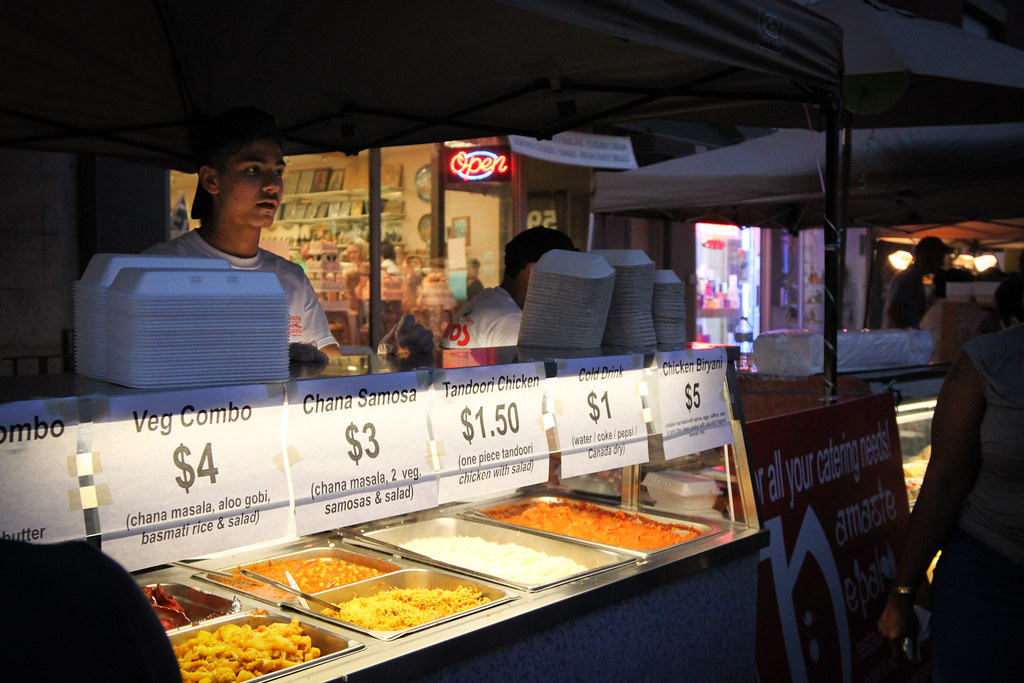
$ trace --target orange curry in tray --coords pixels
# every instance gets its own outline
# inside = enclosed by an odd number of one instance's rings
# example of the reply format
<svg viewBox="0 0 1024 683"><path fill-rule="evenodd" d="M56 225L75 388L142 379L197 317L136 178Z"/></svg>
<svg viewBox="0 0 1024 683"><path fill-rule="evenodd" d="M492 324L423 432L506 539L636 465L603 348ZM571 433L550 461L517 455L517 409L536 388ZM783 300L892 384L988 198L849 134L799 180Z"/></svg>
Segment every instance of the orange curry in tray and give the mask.
<svg viewBox="0 0 1024 683"><path fill-rule="evenodd" d="M240 573L240 569L244 568L283 583L288 583L286 572L290 573L300 588L307 593L315 593L383 574L374 568L344 561L337 558L328 557L272 559L246 565L233 570L234 577L230 578L208 575L210 579L264 598L275 600L284 600L295 596L249 578Z"/></svg>
<svg viewBox="0 0 1024 683"><path fill-rule="evenodd" d="M605 510L595 505L576 501L566 501L553 504L545 501L504 505L480 511L499 521L613 546L637 550L656 550L701 536L700 531L684 524L669 524L658 522L635 513Z"/></svg>

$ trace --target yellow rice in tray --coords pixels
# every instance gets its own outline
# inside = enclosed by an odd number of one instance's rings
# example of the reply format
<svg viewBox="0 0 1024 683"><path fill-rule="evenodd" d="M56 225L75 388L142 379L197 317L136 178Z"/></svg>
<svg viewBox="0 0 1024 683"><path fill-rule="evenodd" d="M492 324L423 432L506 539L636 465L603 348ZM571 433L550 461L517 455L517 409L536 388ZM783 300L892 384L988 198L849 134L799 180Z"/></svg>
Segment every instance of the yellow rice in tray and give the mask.
<svg viewBox="0 0 1024 683"><path fill-rule="evenodd" d="M462 585L454 589L398 588L385 590L371 596L354 598L338 605L336 609L325 609L322 613L371 630L396 631L417 626L455 614L491 602L480 591Z"/></svg>

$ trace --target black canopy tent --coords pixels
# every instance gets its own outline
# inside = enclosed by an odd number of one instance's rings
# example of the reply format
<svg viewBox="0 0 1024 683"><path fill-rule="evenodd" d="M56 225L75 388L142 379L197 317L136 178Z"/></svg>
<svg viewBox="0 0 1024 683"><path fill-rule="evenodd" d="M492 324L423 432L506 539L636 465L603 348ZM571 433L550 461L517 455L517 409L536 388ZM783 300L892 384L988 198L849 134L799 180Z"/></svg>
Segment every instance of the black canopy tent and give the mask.
<svg viewBox="0 0 1024 683"><path fill-rule="evenodd" d="M44 0L8 6L0 30L5 65L0 80L0 145L136 157L187 168L191 160L188 128L195 119L243 102L272 111L287 134L287 154L328 150L352 153L376 147L506 134L540 137L626 116L643 117L655 107L700 118L707 108L735 102L820 102L839 87L840 35L835 25L788 0L679 0L659 4L622 0L450 0L430 6L408 0L382 2L242 0L107 0L101 3Z"/></svg>
<svg viewBox="0 0 1024 683"><path fill-rule="evenodd" d="M286 134L285 154L333 151L351 153L388 146L507 134L547 137L561 131L667 113L692 120L714 120L731 107L740 107L753 124L770 104L801 112L808 108L827 112L832 150L838 150L838 95L841 72L841 35L837 26L790 0L676 0L654 3L631 0L449 0L431 5L405 0L382 2L295 0L107 0L99 4L60 0L10 5L0 26L5 69L0 74L0 146L117 156L191 170L190 131L196 121L232 105L253 104L273 113ZM379 239L379 204L370 202L371 245ZM379 319L379 295L371 290L371 320Z"/></svg>

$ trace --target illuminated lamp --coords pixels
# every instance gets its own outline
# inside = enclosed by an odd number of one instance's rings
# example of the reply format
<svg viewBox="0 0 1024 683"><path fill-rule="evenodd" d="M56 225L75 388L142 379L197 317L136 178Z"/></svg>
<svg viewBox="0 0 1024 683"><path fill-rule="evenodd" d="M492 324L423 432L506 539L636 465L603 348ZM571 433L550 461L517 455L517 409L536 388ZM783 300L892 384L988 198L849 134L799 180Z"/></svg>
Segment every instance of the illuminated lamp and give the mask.
<svg viewBox="0 0 1024 683"><path fill-rule="evenodd" d="M996 265L997 264L997 260L995 256L991 254L984 254L986 255L981 255L974 258L974 266L978 272L982 272Z"/></svg>
<svg viewBox="0 0 1024 683"><path fill-rule="evenodd" d="M973 256L969 254L960 254L953 259L952 264L953 266L969 270L976 270L975 260Z"/></svg>
<svg viewBox="0 0 1024 683"><path fill-rule="evenodd" d="M890 254L888 258L891 265L898 270L904 270L910 265L913 260L913 256L910 252L903 250L899 250Z"/></svg>

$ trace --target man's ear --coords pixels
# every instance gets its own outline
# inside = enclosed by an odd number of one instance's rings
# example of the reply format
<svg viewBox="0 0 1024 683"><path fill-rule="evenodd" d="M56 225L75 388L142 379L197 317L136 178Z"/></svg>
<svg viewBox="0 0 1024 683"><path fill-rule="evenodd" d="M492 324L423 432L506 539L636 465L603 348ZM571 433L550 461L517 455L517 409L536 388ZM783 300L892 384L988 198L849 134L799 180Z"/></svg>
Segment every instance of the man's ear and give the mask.
<svg viewBox="0 0 1024 683"><path fill-rule="evenodd" d="M213 167L205 165L198 170L198 182L210 195L217 194L219 190L217 172Z"/></svg>

